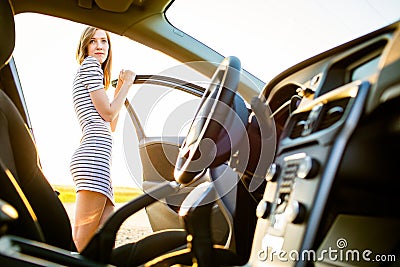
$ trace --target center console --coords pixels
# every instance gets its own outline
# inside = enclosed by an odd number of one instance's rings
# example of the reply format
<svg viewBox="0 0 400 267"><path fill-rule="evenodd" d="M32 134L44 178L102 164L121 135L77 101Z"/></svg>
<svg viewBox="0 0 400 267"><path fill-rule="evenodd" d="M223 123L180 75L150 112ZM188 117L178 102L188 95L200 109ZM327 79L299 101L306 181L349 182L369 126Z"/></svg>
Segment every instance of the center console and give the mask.
<svg viewBox="0 0 400 267"><path fill-rule="evenodd" d="M369 89L369 83L365 82L355 81L324 94L303 105L299 106L291 115L282 133L275 161L271 164L266 176L267 183L263 197L259 203L256 211L258 219L249 265L254 266L301 266L307 263L297 256L301 251L312 249L334 179L345 145L362 113L362 109Z"/></svg>

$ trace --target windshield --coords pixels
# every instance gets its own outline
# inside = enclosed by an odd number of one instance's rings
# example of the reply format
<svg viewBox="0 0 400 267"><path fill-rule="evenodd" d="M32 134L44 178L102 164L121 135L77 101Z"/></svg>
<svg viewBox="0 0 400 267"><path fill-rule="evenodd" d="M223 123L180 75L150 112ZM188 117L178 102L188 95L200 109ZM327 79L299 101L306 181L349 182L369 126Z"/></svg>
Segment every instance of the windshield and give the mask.
<svg viewBox="0 0 400 267"><path fill-rule="evenodd" d="M303 1L293 0L253 0L249 1L229 0L175 0L166 13L167 18L173 25L207 45L224 56L236 56L240 58L243 68L265 82L270 80L285 69L303 60L389 24L399 19L400 1L396 0L338 0L332 1L310 0Z"/></svg>

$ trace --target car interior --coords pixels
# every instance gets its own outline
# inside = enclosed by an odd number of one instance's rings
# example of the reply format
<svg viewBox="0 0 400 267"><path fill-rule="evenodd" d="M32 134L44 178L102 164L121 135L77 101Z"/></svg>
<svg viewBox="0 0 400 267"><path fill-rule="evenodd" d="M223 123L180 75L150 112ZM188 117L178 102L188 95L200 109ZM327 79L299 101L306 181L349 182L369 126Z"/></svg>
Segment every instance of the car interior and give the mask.
<svg viewBox="0 0 400 267"><path fill-rule="evenodd" d="M285 70L265 84L244 70L238 57L232 56L224 57L169 24L164 14L174 0L123 0L119 1L97 0L28 1L24 0L0 0L0 31L3 41L0 45L0 262L2 266L292 266L399 266L400 250L400 218L397 195L400 188L400 178L397 170L400 132L400 22L396 22L307 59ZM190 66L211 79L211 86L204 88L187 81L160 75L138 75L134 83L168 87L189 93L201 99L185 138L172 139L146 136L132 104L127 100L125 104L137 136L143 173L143 194L127 203L113 214L80 254L73 243L70 220L58 196L43 174L22 89L13 55L15 44L15 29L14 16L26 12L40 13L94 26L124 36L172 56L182 62L204 62ZM134 242L115 248L117 231L128 217L145 208L154 233ZM210 139L215 146L206 146Z"/></svg>

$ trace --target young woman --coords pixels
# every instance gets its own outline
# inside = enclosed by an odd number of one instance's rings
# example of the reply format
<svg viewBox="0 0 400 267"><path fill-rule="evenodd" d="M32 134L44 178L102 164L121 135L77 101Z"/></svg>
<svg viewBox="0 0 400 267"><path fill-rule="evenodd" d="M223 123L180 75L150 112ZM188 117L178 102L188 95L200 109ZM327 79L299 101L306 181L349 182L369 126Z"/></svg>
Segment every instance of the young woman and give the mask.
<svg viewBox="0 0 400 267"><path fill-rule="evenodd" d="M121 70L113 100L109 101L106 91L110 84L110 80L112 60L112 53L109 32L89 26L82 32L76 55L77 60L80 65L73 83L73 102L76 114L83 134L80 145L71 158L70 170L76 187L76 197L75 218L73 234L78 251L82 251L97 230L105 221L114 210L114 199L110 172L112 145L111 131L115 130L118 116L129 90L133 83L136 74L129 70Z"/></svg>

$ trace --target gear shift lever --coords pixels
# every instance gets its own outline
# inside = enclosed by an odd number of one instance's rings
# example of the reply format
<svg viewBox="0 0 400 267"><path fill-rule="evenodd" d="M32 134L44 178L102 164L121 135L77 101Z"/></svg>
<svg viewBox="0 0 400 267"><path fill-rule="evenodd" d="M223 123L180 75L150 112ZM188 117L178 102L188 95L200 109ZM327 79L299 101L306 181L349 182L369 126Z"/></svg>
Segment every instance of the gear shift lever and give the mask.
<svg viewBox="0 0 400 267"><path fill-rule="evenodd" d="M216 193L212 183L208 182L203 183L190 192L183 202L180 209L179 214L183 220L188 235L187 236L188 246L191 250L193 263L197 263L197 266L202 267L214 267L215 265L213 246L211 234L211 227L210 222L212 209L215 203Z"/></svg>

